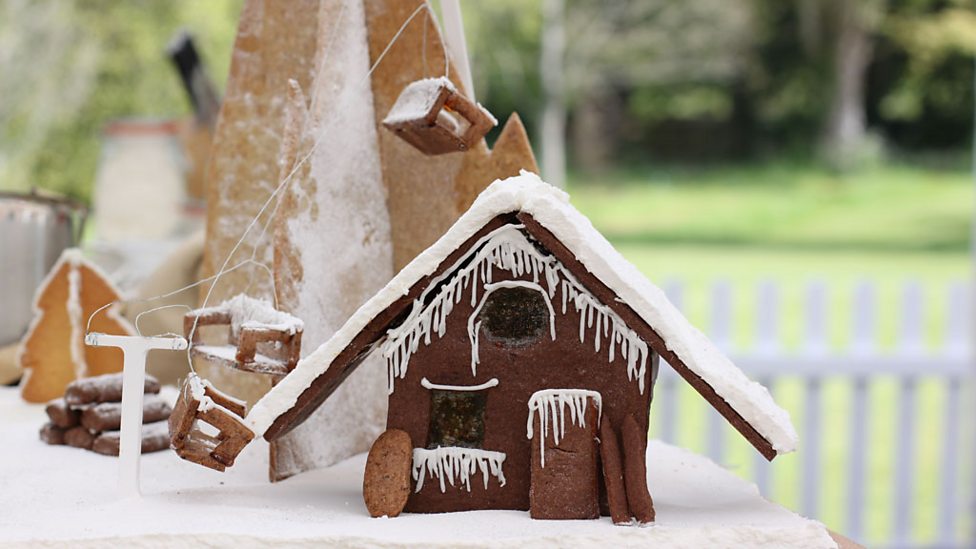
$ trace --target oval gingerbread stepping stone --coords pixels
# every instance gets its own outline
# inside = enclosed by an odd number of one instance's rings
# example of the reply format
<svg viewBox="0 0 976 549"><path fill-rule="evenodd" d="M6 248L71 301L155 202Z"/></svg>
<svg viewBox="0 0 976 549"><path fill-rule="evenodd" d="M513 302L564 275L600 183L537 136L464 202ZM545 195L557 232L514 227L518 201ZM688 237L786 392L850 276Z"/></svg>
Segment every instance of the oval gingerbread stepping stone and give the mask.
<svg viewBox="0 0 976 549"><path fill-rule="evenodd" d="M412 443L408 434L404 431L396 429L389 429L379 436L372 446L368 454L365 468L363 484L363 495L366 507L372 517L396 517L402 512L410 495L412 456Z"/></svg>

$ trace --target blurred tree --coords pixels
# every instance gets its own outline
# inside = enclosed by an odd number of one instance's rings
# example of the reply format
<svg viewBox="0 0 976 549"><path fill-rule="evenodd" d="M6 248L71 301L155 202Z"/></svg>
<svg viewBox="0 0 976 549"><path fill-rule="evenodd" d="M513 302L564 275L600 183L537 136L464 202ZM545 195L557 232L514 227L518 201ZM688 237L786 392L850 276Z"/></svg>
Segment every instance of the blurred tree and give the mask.
<svg viewBox="0 0 976 549"><path fill-rule="evenodd" d="M569 111L574 165L584 169L598 169L620 154L621 147L640 140L653 124L674 116L684 120L700 118L729 119L734 113L735 91L731 91L748 65L753 31L752 0L609 0L565 0L564 100ZM478 97L497 114L519 110L539 146L540 114L544 105L539 65L542 31L542 3L538 0L501 0L465 5Z"/></svg>
<svg viewBox="0 0 976 549"><path fill-rule="evenodd" d="M792 4L778 0L754 0L758 28L753 38L754 64L743 74L759 131L748 140L770 144L773 151L781 151L784 145L799 145L802 150L817 150L836 167L851 167L880 153L881 137L912 149L931 147L959 147L968 142L972 125L972 42L976 37L971 27L974 15L971 0L795 0Z"/></svg>
<svg viewBox="0 0 976 549"><path fill-rule="evenodd" d="M224 82L241 0L212 0L204 3L191 0L133 0L125 3L112 0L78 0L72 3L55 0L9 0L0 4L5 12L0 20L1 65L4 73L0 87L4 98L0 108L0 188L24 189L35 185L87 200L100 152L100 129L111 119L123 117L170 117L187 114L189 107L178 78L162 52L171 36L183 26L198 36L202 51L217 81Z"/></svg>
<svg viewBox="0 0 976 549"><path fill-rule="evenodd" d="M756 152L833 150L857 158L866 150L849 143L870 143L875 132L900 149L959 148L970 141L973 110L973 57L976 53L976 15L970 0L565 0L564 98L574 166L588 169L643 158L651 151L658 157L696 161L711 158L743 158ZM0 189L44 186L82 198L87 197L99 156L101 127L112 118L137 116L168 117L187 114L188 104L176 76L162 52L175 30L186 26L195 36L212 76L222 86L242 0L74 0L2 0L0 12ZM542 0L496 0L463 3L478 99L501 117L517 109L539 146L544 99L539 64L543 31Z"/></svg>
<svg viewBox="0 0 976 549"><path fill-rule="evenodd" d="M491 2L463 3L464 21L467 33L474 82L479 100L502 117L513 111L518 111L531 136L537 134L539 114L543 104L538 62L541 46L542 21L541 0L492 0Z"/></svg>
<svg viewBox="0 0 976 549"><path fill-rule="evenodd" d="M823 138L823 151L828 162L835 168L846 169L858 163L862 156L869 153L870 146L867 130L866 105L866 84L868 68L873 56L875 30L880 26L885 14L887 0L823 0L833 34L832 71L830 98Z"/></svg>
<svg viewBox="0 0 976 549"><path fill-rule="evenodd" d="M756 53L755 62L747 76L748 91L755 105L755 114L762 130L750 139L775 144L775 148L798 144L809 150L814 142L822 157L837 167L849 167L868 154L874 141L868 132L866 106L869 67L873 57L876 30L884 15L886 0L798 0L788 3L777 0L755 0L760 30L753 45Z"/></svg>
<svg viewBox="0 0 976 549"><path fill-rule="evenodd" d="M567 113L565 98L565 83L564 79L566 36L565 21L565 0L544 0L542 9L543 13L543 29L540 62L540 72L543 91L544 106L542 114L541 147L542 151L541 160L542 174L548 182L560 187L565 186L566 159L566 138L565 134Z"/></svg>
<svg viewBox="0 0 976 549"><path fill-rule="evenodd" d="M970 57L976 55L976 13L961 7L962 3L943 10L933 11L919 9L925 6L931 7L937 3L931 0L927 2L914 2L909 4L910 8L893 13L885 23L884 35L907 53L907 69L904 76L882 101L880 109L885 118L909 120L916 119L923 114L925 99L924 90L939 67L955 54ZM937 97L936 102L945 101L946 97Z"/></svg>
<svg viewBox="0 0 976 549"><path fill-rule="evenodd" d="M681 3L670 0L571 0L567 12L567 34L572 37L567 46L566 67L570 103L574 108L573 128L574 156L579 167L592 170L604 167L617 152L623 140L639 138L649 122L665 119L727 119L733 115L737 81L748 65L754 17L751 3L747 0L687 0ZM691 145L676 134L670 134L680 146Z"/></svg>
<svg viewBox="0 0 976 549"><path fill-rule="evenodd" d="M882 137L905 149L960 148L970 141L972 125L973 63L976 20L972 0L642 0L566 0L565 100L568 108L573 160L577 167L597 167L654 151L655 155L697 161L715 155L738 158L766 150L777 153L793 149L805 156L818 153L841 169L880 155ZM477 83L486 90L478 93L491 108L502 113L518 109L535 135L544 97L536 69L542 34L541 1L470 3L468 22L481 30L472 34Z"/></svg>
<svg viewBox="0 0 976 549"><path fill-rule="evenodd" d="M62 2L33 2L26 0L10 0L0 4L0 65L3 75L0 79L0 182L4 188L24 189L31 184L31 174L38 156L47 145L47 138L55 129L76 114L89 96L95 84L96 63L100 53L100 44L76 22L78 9L75 4Z"/></svg>
<svg viewBox="0 0 976 549"><path fill-rule="evenodd" d="M882 37L881 51L875 61L877 66L875 72L876 88L870 100L878 123L884 126L889 136L903 147L942 147L956 145L969 139L973 114L973 60L976 55L976 15L969 0L938 1L934 0L894 0L892 10L881 29Z"/></svg>

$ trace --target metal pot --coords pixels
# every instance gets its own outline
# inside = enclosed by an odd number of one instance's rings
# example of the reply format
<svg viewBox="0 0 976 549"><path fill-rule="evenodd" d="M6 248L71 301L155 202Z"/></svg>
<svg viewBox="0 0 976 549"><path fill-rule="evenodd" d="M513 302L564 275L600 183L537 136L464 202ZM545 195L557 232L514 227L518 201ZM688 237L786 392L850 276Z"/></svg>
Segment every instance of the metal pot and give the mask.
<svg viewBox="0 0 976 549"><path fill-rule="evenodd" d="M87 213L86 209L78 204L62 198L42 195L34 191L28 194L0 193L0 347L18 341L25 333L33 317L32 306L35 291L65 249L74 246L79 242Z"/></svg>

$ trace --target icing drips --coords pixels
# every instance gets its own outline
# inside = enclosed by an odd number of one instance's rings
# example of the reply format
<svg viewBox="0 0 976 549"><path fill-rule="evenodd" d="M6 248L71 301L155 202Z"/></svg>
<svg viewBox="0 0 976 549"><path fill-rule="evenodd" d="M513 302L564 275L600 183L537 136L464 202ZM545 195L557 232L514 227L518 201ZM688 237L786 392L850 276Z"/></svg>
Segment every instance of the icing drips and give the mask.
<svg viewBox="0 0 976 549"><path fill-rule="evenodd" d="M551 424L555 444L558 445L561 438L565 437L566 423L566 409L569 409L569 419L571 424L582 428L586 426L585 417L588 399L594 399L598 412L598 421L602 414L602 398L599 392L583 389L547 389L534 392L528 401L527 438L531 440L534 436L534 417L538 414L540 425L540 456L541 466L545 468L545 438Z"/></svg>
<svg viewBox="0 0 976 549"><path fill-rule="evenodd" d="M435 478L439 480L441 492L446 492L446 482L452 486L463 485L469 493L471 489L471 477L480 470L483 478L484 488L488 488L489 475L497 478L500 486L505 486L506 482L502 468L507 455L501 452L461 447L440 447L433 449L414 448L413 453L412 476L416 483L415 492L420 492L424 484L425 477Z"/></svg>
<svg viewBox="0 0 976 549"><path fill-rule="evenodd" d="M497 287L525 286L537 289L545 295L550 309L550 335L555 338L553 299L561 292L561 313L566 314L569 304L579 313L579 340L584 343L587 332L592 332L595 352L607 347L609 361L613 362L618 354L626 362L628 379L638 382L640 393L644 393L647 362L649 354L648 345L611 309L592 296L556 258L541 251L521 232L522 225L506 225L490 233L478 241L471 250L440 277L434 280L414 303L410 313L402 324L388 331L380 350L388 365L388 393L393 394L395 380L406 376L410 358L422 345L430 345L433 333L439 338L445 334L447 318L469 287L471 307L477 307L479 300L479 287L483 296ZM472 374L477 375L479 322L475 321L477 310L468 321ZM493 271L497 268L506 271L515 277L532 276L532 281L504 281L492 284Z"/></svg>

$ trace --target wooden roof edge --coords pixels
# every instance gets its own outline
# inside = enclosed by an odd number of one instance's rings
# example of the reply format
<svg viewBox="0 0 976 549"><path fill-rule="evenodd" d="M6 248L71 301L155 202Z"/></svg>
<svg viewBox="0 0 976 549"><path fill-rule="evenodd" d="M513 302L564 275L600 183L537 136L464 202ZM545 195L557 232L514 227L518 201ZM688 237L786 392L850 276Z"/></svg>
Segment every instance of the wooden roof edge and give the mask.
<svg viewBox="0 0 976 549"><path fill-rule="evenodd" d="M440 262L433 271L414 282L406 294L389 304L360 331L329 365L300 395L293 406L279 414L264 434L265 440L272 441L286 434L307 419L341 384L363 361L383 335L402 315L427 287L431 282L462 258L469 248L485 235L502 226L517 223L515 212L508 212L496 216L472 234L450 254ZM301 361L296 369L301 368Z"/></svg>
<svg viewBox="0 0 976 549"><path fill-rule="evenodd" d="M617 299L600 299L604 304L612 309L630 326L647 340L652 349L671 365L693 388L755 447L767 460L772 461L778 454L769 441L764 437L713 389L710 385L694 372L674 353L669 349L661 336L639 315L627 304ZM596 294L609 294L616 298L616 293L589 271L561 241L530 214L522 212L516 216L530 234L550 250L552 254L572 272L589 291Z"/></svg>

